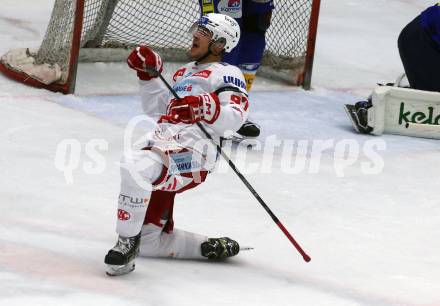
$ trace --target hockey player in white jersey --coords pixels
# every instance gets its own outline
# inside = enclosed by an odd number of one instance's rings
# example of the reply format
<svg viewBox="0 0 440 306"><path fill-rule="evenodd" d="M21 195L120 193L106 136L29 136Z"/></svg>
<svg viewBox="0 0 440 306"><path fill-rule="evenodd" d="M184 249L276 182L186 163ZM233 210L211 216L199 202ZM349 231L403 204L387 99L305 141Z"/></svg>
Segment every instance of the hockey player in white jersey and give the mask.
<svg viewBox="0 0 440 306"><path fill-rule="evenodd" d="M181 99L176 99L157 76L162 70L162 62L159 54L145 46L140 46L133 50L127 60L129 67L137 71L144 113L158 121L157 127L143 149L121 159L121 189L118 201L116 230L119 236L116 244L105 257L105 262L108 266L107 275L120 275L134 270L134 261L137 256L222 259L236 255L239 251L239 243L229 238L209 238L203 235L175 229L172 216L175 195L196 186L204 181L215 166L218 156L216 148L206 137L196 123L201 123L217 142L225 133L229 134L238 130L247 118L248 102L244 77L237 67L220 62L224 54L231 51L238 43L240 36L240 28L235 20L225 15L212 13L201 17L191 28L193 40L188 55L194 61L177 70L174 75L172 86Z"/></svg>

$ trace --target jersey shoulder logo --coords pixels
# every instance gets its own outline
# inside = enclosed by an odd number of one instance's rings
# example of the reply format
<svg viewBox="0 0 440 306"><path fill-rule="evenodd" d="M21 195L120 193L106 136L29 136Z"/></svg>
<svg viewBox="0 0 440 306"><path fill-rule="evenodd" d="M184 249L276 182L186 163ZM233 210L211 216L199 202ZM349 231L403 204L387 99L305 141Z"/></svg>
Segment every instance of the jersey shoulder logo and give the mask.
<svg viewBox="0 0 440 306"><path fill-rule="evenodd" d="M177 70L174 75L173 78L174 83L177 79L179 77L183 76L186 70L186 68L182 68L178 70Z"/></svg>
<svg viewBox="0 0 440 306"><path fill-rule="evenodd" d="M200 71L196 73L192 74L192 76L197 77L205 78L209 78L209 77L212 72L211 70L203 70L201 71Z"/></svg>
<svg viewBox="0 0 440 306"><path fill-rule="evenodd" d="M246 89L246 85L244 81L239 78L232 76L223 76L223 82L227 84L232 84L236 86L241 88Z"/></svg>

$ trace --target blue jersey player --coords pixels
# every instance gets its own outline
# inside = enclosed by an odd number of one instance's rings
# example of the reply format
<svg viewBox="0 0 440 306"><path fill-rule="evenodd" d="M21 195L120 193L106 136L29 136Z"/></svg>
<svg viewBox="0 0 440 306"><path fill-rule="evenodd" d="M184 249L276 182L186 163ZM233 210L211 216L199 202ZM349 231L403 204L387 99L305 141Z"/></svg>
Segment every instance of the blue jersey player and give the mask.
<svg viewBox="0 0 440 306"><path fill-rule="evenodd" d="M426 9L406 26L399 35L398 46L401 59L411 88L428 91L435 91L440 92L440 2Z"/></svg>
<svg viewBox="0 0 440 306"><path fill-rule="evenodd" d="M239 67L245 77L247 90L250 90L261 61L266 44L265 37L266 32L270 25L272 11L274 8L273 0L199 0L202 16L212 12L224 14L234 18L240 26L241 30L241 36L238 46L231 52L224 55L223 61ZM259 126L247 120L237 133L245 137L257 137L260 132Z"/></svg>

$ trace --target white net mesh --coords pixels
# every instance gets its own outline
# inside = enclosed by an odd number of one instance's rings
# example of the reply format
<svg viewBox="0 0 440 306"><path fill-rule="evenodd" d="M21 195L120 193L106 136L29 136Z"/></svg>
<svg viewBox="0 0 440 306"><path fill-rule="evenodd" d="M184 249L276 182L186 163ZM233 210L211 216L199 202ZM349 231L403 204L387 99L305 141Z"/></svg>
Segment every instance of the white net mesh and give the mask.
<svg viewBox="0 0 440 306"><path fill-rule="evenodd" d="M67 72L70 54L72 35L74 25L73 21L76 1L62 0L57 0L55 2L51 17L44 39L35 57L36 63L39 64L58 64L63 72L62 81L60 82L65 82L67 77Z"/></svg>
<svg viewBox="0 0 440 306"><path fill-rule="evenodd" d="M190 25L200 16L200 8L197 0L184 0L180 1L166 0L84 0L84 14L81 38L81 48L86 49L129 49L141 43L146 44L158 50L166 60L185 61L184 50L190 45L191 39L187 32ZM272 69L279 75L280 69L288 74L292 80L296 70L302 71L306 52L312 0L282 0L276 1L271 24L266 36L267 43L263 65ZM70 55L72 34L74 25L74 15L76 4L81 0L56 0L49 25L43 41L35 57L37 63L58 64L66 75L68 71ZM102 61L110 59L97 58L87 60ZM65 75L62 80L67 80Z"/></svg>

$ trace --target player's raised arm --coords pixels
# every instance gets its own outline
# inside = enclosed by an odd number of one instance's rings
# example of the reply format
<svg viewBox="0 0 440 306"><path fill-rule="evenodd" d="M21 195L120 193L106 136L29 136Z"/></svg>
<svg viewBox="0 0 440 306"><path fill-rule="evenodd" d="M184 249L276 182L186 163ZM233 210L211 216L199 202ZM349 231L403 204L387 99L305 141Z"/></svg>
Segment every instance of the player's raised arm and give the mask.
<svg viewBox="0 0 440 306"><path fill-rule="evenodd" d="M159 118L166 108L168 96L168 92L161 82L157 78L157 72L163 72L163 63L159 54L146 46L137 46L130 54L127 59L127 63L130 68L136 71L139 79L141 100L142 100L142 108L147 115L157 119Z"/></svg>
<svg viewBox="0 0 440 306"><path fill-rule="evenodd" d="M249 102L245 90L237 87L222 83L221 87L212 92L208 92L193 96L187 96L180 99L173 99L169 105L167 112L169 120L179 122L190 124L201 122L207 125L218 135L222 135L228 131L236 132L247 118ZM244 84L244 79L239 77L240 72L237 68L237 79Z"/></svg>

